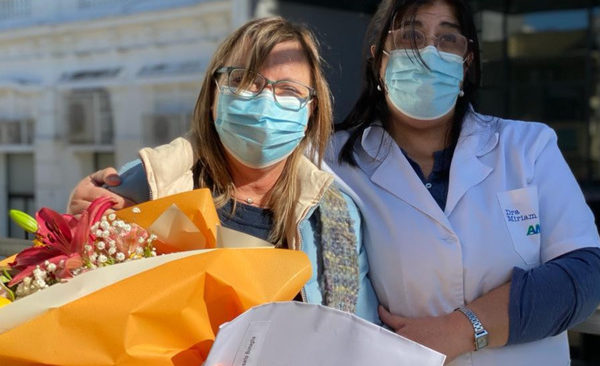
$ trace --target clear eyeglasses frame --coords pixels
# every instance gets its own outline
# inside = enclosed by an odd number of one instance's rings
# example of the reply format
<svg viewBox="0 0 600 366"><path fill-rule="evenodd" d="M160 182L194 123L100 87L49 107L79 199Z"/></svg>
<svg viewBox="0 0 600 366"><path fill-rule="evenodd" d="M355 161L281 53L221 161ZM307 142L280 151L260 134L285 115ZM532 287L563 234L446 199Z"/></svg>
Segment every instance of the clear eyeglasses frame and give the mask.
<svg viewBox="0 0 600 366"><path fill-rule="evenodd" d="M392 50L413 49L421 49L427 47L430 40L433 40L433 44L436 48L439 51L457 55L463 58L466 57L469 45L469 44L474 42L458 32L447 32L431 37L427 37L422 31L412 28L402 28L388 31L392 39Z"/></svg>
<svg viewBox="0 0 600 366"><path fill-rule="evenodd" d="M215 73L215 79L219 87L225 87L233 94L242 98L252 99L260 94L267 86L271 86L272 92L276 105L285 110L298 111L308 104L316 95L315 89L296 81L290 80L281 80L273 81L268 79L258 72L250 71L245 68L230 66L219 68Z"/></svg>

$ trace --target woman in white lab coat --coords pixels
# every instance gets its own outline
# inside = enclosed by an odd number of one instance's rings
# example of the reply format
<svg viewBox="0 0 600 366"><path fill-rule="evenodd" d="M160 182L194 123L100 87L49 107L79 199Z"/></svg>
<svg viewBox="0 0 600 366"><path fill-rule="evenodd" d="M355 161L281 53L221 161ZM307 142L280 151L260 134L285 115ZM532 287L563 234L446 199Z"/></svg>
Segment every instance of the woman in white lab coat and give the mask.
<svg viewBox="0 0 600 366"><path fill-rule="evenodd" d="M569 365L569 352L566 329L587 317L600 302L600 241L594 219L574 178L557 146L557 138L552 129L540 123L513 121L480 115L472 109L471 103L480 78L478 40L472 17L466 1L383 0L369 28L369 54L362 93L353 110L338 128L328 163L358 204L367 225L365 235L372 280L381 303L380 318L400 334L445 353L453 365Z"/></svg>

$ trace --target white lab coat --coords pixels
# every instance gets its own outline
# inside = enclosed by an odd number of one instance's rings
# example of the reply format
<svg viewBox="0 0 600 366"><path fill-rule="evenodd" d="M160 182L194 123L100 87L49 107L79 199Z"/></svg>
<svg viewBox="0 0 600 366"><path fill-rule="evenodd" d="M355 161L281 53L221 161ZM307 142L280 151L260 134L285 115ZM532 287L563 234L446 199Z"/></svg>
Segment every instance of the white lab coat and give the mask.
<svg viewBox="0 0 600 366"><path fill-rule="evenodd" d="M370 126L355 145L355 157L359 168L337 163L337 153L348 137L348 132L337 133L328 154L328 167L358 204L366 223L365 241L370 265L370 275L380 302L393 313L407 317L435 316L449 313L459 306L470 302L509 280L514 266L528 269L575 249L600 245L594 218L575 179L558 148L555 132L544 124L505 120L479 115L472 111L468 113L451 164L446 210L441 210L394 141L380 126ZM451 365L569 365L568 337L564 334L525 344L494 349L489 348L461 356Z"/></svg>

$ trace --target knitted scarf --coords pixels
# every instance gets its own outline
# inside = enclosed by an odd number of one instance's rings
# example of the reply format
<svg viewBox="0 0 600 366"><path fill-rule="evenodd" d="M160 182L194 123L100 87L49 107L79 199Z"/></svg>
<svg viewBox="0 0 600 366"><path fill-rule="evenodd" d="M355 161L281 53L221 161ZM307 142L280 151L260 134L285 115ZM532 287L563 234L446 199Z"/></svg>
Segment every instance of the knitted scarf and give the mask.
<svg viewBox="0 0 600 366"><path fill-rule="evenodd" d="M341 310L354 313L358 296L359 282L359 269L357 247L357 239L353 227L353 221L349 214L347 202L339 191L331 186L324 194L320 207L320 231L320 246L323 270L319 275L319 282L323 296L323 304Z"/></svg>

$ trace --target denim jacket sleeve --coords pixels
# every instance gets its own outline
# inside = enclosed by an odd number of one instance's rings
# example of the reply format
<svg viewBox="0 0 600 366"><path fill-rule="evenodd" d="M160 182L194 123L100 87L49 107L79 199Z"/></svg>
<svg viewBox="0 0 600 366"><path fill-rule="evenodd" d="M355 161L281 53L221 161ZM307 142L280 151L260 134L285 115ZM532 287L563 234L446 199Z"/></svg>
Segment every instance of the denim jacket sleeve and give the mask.
<svg viewBox="0 0 600 366"><path fill-rule="evenodd" d="M354 223L354 230L357 240L357 250L359 254L358 263L359 261L359 291L356 309L356 315L357 315L376 324L381 324L377 311L378 301L369 277L369 265L366 251L363 243L362 218L359 210L355 203L349 196L342 192L342 194L347 203L350 216Z"/></svg>

